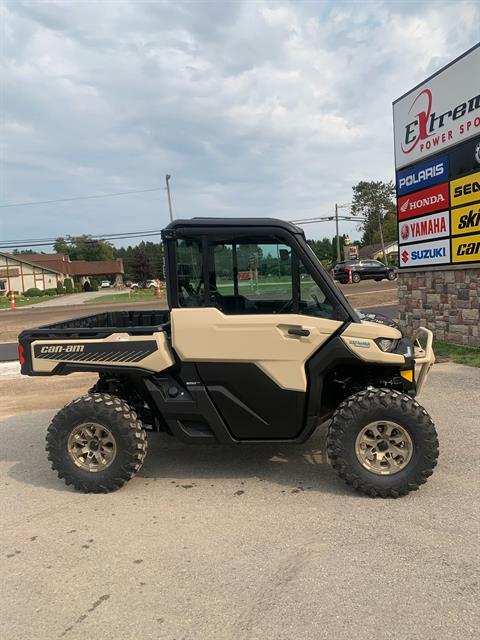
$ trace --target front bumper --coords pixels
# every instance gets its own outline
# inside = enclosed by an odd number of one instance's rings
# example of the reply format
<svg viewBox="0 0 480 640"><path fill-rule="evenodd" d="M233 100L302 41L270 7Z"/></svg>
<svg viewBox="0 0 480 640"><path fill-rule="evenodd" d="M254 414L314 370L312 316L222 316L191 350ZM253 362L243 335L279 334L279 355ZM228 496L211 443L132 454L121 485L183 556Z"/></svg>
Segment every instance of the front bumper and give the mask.
<svg viewBox="0 0 480 640"><path fill-rule="evenodd" d="M435 357L433 349L433 332L423 327L419 327L414 334L412 340L414 347L415 379L416 381L416 390L417 396L421 391L421 390L425 383L431 368L435 361Z"/></svg>

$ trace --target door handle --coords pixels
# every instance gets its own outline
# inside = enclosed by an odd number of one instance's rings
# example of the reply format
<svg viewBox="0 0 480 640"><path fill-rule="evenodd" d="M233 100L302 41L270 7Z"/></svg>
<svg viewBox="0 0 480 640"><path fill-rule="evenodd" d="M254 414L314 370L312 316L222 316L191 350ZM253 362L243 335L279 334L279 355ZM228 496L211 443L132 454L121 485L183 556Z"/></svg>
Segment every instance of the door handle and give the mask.
<svg viewBox="0 0 480 640"><path fill-rule="evenodd" d="M300 328L289 328L288 330L288 334L291 335L295 335L302 336L306 337L310 335L310 331L308 329Z"/></svg>

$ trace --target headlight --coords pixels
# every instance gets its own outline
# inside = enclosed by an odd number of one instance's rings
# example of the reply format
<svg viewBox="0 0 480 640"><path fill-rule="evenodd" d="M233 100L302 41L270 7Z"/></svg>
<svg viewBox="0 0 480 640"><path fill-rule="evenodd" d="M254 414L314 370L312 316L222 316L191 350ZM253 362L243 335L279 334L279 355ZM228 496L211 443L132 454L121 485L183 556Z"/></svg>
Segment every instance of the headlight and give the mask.
<svg viewBox="0 0 480 640"><path fill-rule="evenodd" d="M377 338L375 341L377 345L382 351L387 352L391 352L395 350L398 341L393 339L385 338Z"/></svg>

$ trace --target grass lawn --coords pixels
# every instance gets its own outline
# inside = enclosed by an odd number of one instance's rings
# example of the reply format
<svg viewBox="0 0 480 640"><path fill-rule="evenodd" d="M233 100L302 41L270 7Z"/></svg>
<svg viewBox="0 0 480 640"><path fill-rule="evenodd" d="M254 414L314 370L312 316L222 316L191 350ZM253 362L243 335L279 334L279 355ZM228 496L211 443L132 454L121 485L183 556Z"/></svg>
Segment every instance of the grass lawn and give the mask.
<svg viewBox="0 0 480 640"><path fill-rule="evenodd" d="M16 307L20 307L28 305L35 304L49 300L58 296L45 296L31 297L29 298L21 296L15 296L15 303ZM10 309L11 307L10 298L3 296L0 299L0 309Z"/></svg>
<svg viewBox="0 0 480 640"><path fill-rule="evenodd" d="M156 292L154 293L150 290L142 290L138 291L133 291L130 296L128 293L109 294L101 296L97 296L84 302L84 304L100 304L121 302L150 301L156 300ZM162 290L162 300L165 301L165 292Z"/></svg>
<svg viewBox="0 0 480 640"><path fill-rule="evenodd" d="M468 365L480 368L480 348L474 347L462 346L442 341L434 341L433 347L436 356L442 356L446 357L455 363Z"/></svg>

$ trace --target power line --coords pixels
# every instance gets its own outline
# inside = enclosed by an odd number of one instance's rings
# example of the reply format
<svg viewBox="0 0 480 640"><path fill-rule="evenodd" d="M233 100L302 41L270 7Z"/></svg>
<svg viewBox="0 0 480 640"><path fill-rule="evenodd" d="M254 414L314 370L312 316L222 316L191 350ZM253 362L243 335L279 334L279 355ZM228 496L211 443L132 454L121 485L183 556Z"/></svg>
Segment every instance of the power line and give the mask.
<svg viewBox="0 0 480 640"><path fill-rule="evenodd" d="M166 187L156 187L158 188L153 188L141 190L135 190L123 192L119 192L95 195L82 196L43 201L26 202L20 203L13 203L1 204L0 208L15 207L20 207L38 205L51 204L63 202L68 202L82 200L101 198L116 196L128 195L151 192L166 190Z"/></svg>

